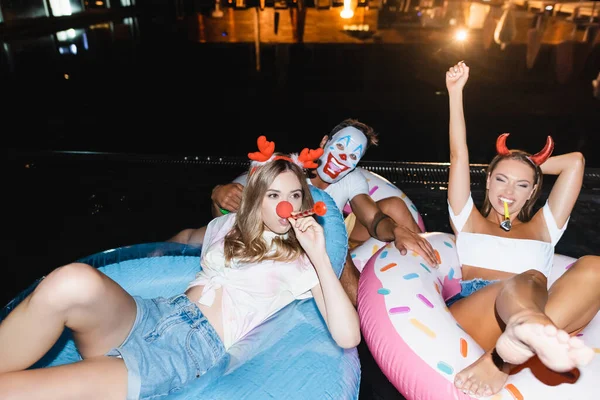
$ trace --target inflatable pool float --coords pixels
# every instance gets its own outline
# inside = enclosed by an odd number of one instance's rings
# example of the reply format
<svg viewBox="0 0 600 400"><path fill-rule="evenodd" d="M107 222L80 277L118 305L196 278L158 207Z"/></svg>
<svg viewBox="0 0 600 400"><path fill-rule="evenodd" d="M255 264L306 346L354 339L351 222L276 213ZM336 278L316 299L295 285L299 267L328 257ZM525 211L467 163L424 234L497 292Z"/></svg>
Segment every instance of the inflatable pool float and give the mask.
<svg viewBox="0 0 600 400"><path fill-rule="evenodd" d="M361 167L357 167L356 170L362 174L367 180L369 188L369 195L375 202L390 197L397 197L401 199L405 202L415 221L424 233L426 231L424 222L417 208L414 204L402 190L397 187L387 179L382 176ZM346 215L352 212L352 209L349 202L344 207L343 211Z"/></svg>
<svg viewBox="0 0 600 400"><path fill-rule="evenodd" d="M480 357L484 352L472 338L461 329L445 305L445 301L460 291L461 268L455 247L454 235L439 232L424 234L433 246L440 265L437 269L427 266L415 252L402 256L393 245L371 239L350 252L354 259L361 261L364 265L359 282L358 297L358 307L363 337L379 367L389 380L406 399L433 400L464 399L472 398L453 387L454 376ZM600 395L596 380L600 373L600 357L596 357L591 363L570 376L555 373L547 369L535 358L511 374L504 388L497 394L488 398L495 400L531 400L598 399ZM588 345L600 352L600 313L580 334ZM556 254L548 285L554 283L577 259Z"/></svg>
<svg viewBox="0 0 600 400"><path fill-rule="evenodd" d="M221 363L181 391L164 397L170 399L224 399L357 399L360 381L360 365L356 348L345 350L337 346L331 337L313 299L295 301L268 319L231 347ZM98 268L124 287L131 294L150 298L158 296L168 297L183 292L200 268L200 248L173 243L148 243L109 250L78 260ZM334 202L328 194L316 188L311 189L315 201L324 201L331 212L316 219L323 225L326 235L326 248L338 277L342 271L347 252L347 237L343 219ZM33 368L46 367L74 362L80 359L69 332L65 330L59 341ZM38 280L9 303L0 314L0 321L25 297L36 287Z"/></svg>

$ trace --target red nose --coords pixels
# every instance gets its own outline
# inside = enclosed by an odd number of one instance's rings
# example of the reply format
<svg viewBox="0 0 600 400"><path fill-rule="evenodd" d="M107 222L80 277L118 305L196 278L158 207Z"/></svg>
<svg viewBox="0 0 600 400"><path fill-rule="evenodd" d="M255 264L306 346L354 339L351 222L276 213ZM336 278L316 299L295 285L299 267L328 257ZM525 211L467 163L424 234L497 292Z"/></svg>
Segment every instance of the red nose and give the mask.
<svg viewBox="0 0 600 400"><path fill-rule="evenodd" d="M293 207L291 203L287 201L281 201L276 207L276 212L280 218L288 218L290 217L293 210Z"/></svg>
<svg viewBox="0 0 600 400"><path fill-rule="evenodd" d="M343 153L340 155L340 158L345 161L346 159L347 161L347 155Z"/></svg>

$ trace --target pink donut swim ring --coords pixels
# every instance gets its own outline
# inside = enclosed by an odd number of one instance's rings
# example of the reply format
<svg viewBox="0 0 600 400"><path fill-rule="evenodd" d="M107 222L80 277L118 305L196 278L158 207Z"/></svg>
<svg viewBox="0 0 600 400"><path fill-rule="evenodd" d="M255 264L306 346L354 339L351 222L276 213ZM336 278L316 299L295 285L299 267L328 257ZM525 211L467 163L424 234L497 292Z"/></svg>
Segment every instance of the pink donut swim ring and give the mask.
<svg viewBox="0 0 600 400"><path fill-rule="evenodd" d="M402 256L392 243L388 244L371 239L352 251L352 257L364 266L359 282L358 297L358 308L364 339L380 368L390 381L407 399L430 400L471 399L455 388L453 382L455 375L480 357L484 352L471 337L462 330L448 310L444 301L460 291L461 268L455 248L454 235L436 232L425 234L434 248L440 265L437 269L427 266L421 257L415 253ZM600 399L597 380L600 375L600 356L596 358L567 383L565 376L551 372L534 359L511 375L503 389L488 399L501 400ZM588 345L600 352L600 312L581 333ZM556 253L552 272L548 280L549 285L556 281L576 259Z"/></svg>

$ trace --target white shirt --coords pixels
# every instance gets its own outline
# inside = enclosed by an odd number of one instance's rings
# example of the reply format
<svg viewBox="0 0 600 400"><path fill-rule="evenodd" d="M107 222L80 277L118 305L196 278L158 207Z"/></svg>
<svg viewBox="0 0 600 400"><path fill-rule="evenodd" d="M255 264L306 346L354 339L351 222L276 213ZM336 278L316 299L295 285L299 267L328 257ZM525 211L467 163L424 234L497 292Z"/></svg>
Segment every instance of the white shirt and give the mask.
<svg viewBox="0 0 600 400"><path fill-rule="evenodd" d="M203 292L198 302L209 307L215 301L216 289L222 288L222 313L224 340L224 347L228 348L270 316L296 299L312 297L310 290L319 283L316 271L305 254L294 262L264 261L257 263L243 263L232 260L229 267L225 267L224 246L224 238L234 225L236 214L232 213L214 219L208 224L202 249L201 260L202 270L188 286L188 288L204 284ZM277 234L265 232L263 236L269 245Z"/></svg>

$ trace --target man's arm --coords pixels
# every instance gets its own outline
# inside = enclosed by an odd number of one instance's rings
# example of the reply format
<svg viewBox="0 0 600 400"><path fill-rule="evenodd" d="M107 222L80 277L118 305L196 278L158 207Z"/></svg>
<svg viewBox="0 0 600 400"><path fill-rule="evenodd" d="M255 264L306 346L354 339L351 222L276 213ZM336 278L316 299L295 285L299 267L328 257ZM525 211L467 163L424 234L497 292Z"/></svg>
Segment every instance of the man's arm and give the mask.
<svg viewBox="0 0 600 400"><path fill-rule="evenodd" d="M247 182L247 171L234 179L230 184L218 185L213 188L211 195L212 205L211 209L213 217L218 217L229 212L237 212L241 203L242 193L243 189Z"/></svg>
<svg viewBox="0 0 600 400"><path fill-rule="evenodd" d="M407 226L400 226L389 216L383 213L371 197L365 194L359 194L350 200L351 207L358 221L366 227L372 237L381 241L389 242L393 242L402 255L406 254L408 250L414 251L423 257L428 264L432 266L437 266L437 261L433 248L429 242L417 233L412 231Z"/></svg>

